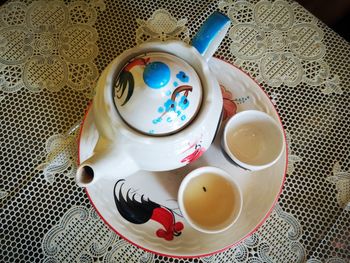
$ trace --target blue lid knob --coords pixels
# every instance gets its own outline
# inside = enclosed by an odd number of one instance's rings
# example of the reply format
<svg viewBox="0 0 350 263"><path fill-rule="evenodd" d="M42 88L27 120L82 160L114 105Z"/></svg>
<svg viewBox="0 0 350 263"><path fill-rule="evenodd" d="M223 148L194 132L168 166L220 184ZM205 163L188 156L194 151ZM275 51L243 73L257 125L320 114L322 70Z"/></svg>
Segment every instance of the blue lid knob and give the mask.
<svg viewBox="0 0 350 263"><path fill-rule="evenodd" d="M168 66L164 63L155 61L157 62L152 62L147 65L144 70L143 75L143 79L146 84L151 88L156 89L162 88L162 87L166 86L170 79L170 70Z"/></svg>

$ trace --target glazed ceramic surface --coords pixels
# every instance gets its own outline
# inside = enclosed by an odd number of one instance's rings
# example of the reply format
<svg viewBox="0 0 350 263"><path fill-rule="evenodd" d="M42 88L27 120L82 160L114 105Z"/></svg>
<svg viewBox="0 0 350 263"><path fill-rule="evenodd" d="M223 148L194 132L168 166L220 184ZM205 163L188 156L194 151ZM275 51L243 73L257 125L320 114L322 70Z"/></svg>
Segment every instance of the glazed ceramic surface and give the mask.
<svg viewBox="0 0 350 263"><path fill-rule="evenodd" d="M284 136L282 127L270 116L264 112L253 110L247 110L249 111L240 112L229 119L225 126L222 138L222 148L229 160L234 164L245 170L255 171L267 168L279 160L284 148ZM235 143L234 134L240 133L239 143ZM234 148L229 147L233 143L235 144ZM235 152L231 149L235 149L238 152ZM247 146L247 142L252 144Z"/></svg>
<svg viewBox="0 0 350 263"><path fill-rule="evenodd" d="M115 177L110 177L88 186L86 190L92 202L99 214L110 227L126 239L140 247L158 254L180 257L190 257L207 255L219 251L235 244L254 231L267 217L277 200L284 181L287 158L285 149L279 160L273 165L267 169L254 172L244 172L239 168L233 165L224 158L220 145L222 133L221 127L212 146L196 161L180 169L161 172L137 171L123 181ZM192 228L181 215L177 201L177 192L184 175L201 166L215 166L224 170L232 176L241 189L244 202L240 216L232 227L219 234L204 234ZM232 65L217 59L212 59L209 63L211 70L220 83L224 100L224 121L236 112L252 109L260 110L267 113L280 123L279 118L272 104L262 89L247 75ZM81 162L90 157L98 138L98 134L92 118L91 110L89 110L82 128L79 153ZM192 149L201 151L197 146Z"/></svg>
<svg viewBox="0 0 350 263"><path fill-rule="evenodd" d="M190 123L197 113L201 105L202 99L202 89L200 79L194 69L185 61L173 55L165 53L149 53L133 59L127 63L119 74L114 89L114 101L118 111L125 122L135 129L143 133L154 135L161 135L170 134L178 131Z"/></svg>
<svg viewBox="0 0 350 263"><path fill-rule="evenodd" d="M241 213L243 201L241 191L239 187L232 176L225 171L216 167L209 166L205 167L201 167L192 171L183 178L178 191L177 200L182 215L191 227L201 232L209 234L217 234L226 230L234 224Z"/></svg>
<svg viewBox="0 0 350 263"><path fill-rule="evenodd" d="M92 118L99 135L98 142L94 146L93 154L78 167L76 175L76 181L79 186L84 187L103 179L125 178L138 170L157 171L162 171L174 169L184 166L198 159L211 145L220 121L222 106L221 92L217 80L209 70L207 62L222 40L230 26L230 18L218 12L214 12L204 23L192 41L193 47L180 41L149 42L125 51L111 62L102 73L97 85L92 107Z"/></svg>

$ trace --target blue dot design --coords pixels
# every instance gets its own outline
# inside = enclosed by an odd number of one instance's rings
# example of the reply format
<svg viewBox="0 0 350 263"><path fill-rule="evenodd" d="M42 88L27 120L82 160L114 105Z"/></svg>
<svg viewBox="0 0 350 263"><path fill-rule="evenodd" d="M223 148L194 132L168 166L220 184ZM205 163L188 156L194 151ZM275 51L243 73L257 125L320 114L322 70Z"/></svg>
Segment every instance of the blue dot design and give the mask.
<svg viewBox="0 0 350 263"><path fill-rule="evenodd" d="M163 118L159 117L157 118L152 121L154 123L152 124L157 124L161 122L163 120L161 119Z"/></svg>
<svg viewBox="0 0 350 263"><path fill-rule="evenodd" d="M165 111L175 111L177 103L174 101L170 99L169 99L164 103Z"/></svg>
<svg viewBox="0 0 350 263"><path fill-rule="evenodd" d="M167 84L170 80L171 75L170 70L167 64L166 64L162 62L156 61L148 64L145 68L143 74L143 79L144 81L150 88L157 89L161 88L167 85Z"/></svg>
<svg viewBox="0 0 350 263"><path fill-rule="evenodd" d="M182 120L180 121L185 121L187 117L184 113L183 116L181 111L176 109L176 106L178 106L183 110L185 110L189 105L189 101L187 97L179 93L178 93L174 96L178 99L180 95L182 95L180 101L178 102L168 99L164 104L164 106L159 106L157 111L159 112L157 113L164 113L165 111L169 112L172 111L176 112L176 117L180 118ZM189 81L189 77L182 71L181 71L175 76L182 82L187 82ZM157 124L161 122L163 118L159 117L151 121L154 123L152 124ZM165 93L166 96L170 96L172 94L171 90L167 90ZM167 117L165 120L169 123L173 121L172 117ZM172 82L175 88L179 85L177 81ZM150 129L149 134L153 134L155 130L151 130Z"/></svg>
<svg viewBox="0 0 350 263"><path fill-rule="evenodd" d="M178 103L179 107L181 107L182 110L185 110L189 105L189 101L187 97L186 96L182 96L180 102Z"/></svg>
<svg viewBox="0 0 350 263"><path fill-rule="evenodd" d="M189 82L189 76L187 76L185 72L181 71L176 75L176 76L179 81L180 79L180 81L185 83Z"/></svg>

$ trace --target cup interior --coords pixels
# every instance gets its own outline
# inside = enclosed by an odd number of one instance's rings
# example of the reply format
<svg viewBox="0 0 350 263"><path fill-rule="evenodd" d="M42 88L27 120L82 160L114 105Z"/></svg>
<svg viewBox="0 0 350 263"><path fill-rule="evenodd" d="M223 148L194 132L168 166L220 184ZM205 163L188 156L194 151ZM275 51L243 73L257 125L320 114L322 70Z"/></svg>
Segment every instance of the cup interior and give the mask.
<svg viewBox="0 0 350 263"><path fill-rule="evenodd" d="M226 125L224 133L224 146L226 151L234 161L243 166L265 166L274 163L279 157L283 149L283 132L275 120L267 114L259 111L250 110L252 111L245 111L237 114L230 119Z"/></svg>
<svg viewBox="0 0 350 263"><path fill-rule="evenodd" d="M187 222L194 228L199 231L206 233L218 233L227 229L234 224L240 213L242 208L242 195L239 187L233 180L231 176L224 171L215 167L202 167L193 171L184 178L179 189L178 198L180 209Z"/></svg>

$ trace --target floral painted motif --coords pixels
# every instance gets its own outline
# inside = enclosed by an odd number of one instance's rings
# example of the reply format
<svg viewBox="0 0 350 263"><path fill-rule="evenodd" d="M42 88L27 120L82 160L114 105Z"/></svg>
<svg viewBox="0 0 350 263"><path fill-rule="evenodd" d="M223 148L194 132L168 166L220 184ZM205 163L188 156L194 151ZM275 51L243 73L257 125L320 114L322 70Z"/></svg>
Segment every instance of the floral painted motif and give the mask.
<svg viewBox="0 0 350 263"><path fill-rule="evenodd" d="M165 112L175 111L176 109L176 105L177 105L176 101L172 100L173 99L168 99L164 104Z"/></svg>
<svg viewBox="0 0 350 263"><path fill-rule="evenodd" d="M184 110L189 106L189 102L186 96L182 96L180 100L179 104L178 104L181 109Z"/></svg>
<svg viewBox="0 0 350 263"><path fill-rule="evenodd" d="M223 99L223 121L224 121L236 114L237 110L237 106L233 99L232 93L226 89L223 85L220 85L222 95Z"/></svg>
<svg viewBox="0 0 350 263"><path fill-rule="evenodd" d="M256 4L249 3L248 1L240 1L222 0L219 4L219 8L228 14L233 23L233 25L229 32L229 36L232 41L230 51L236 57L235 64L241 67L258 73L256 79L260 82L265 82L271 86L276 87L283 85L294 87L303 82L313 86L321 86L321 91L326 94L333 93L341 94L343 92L340 87L341 83L338 76L330 73L329 67L324 59L326 52L326 48L323 42L324 32L316 24L309 21L305 21L305 16L300 15L302 7L296 3L291 4L282 0L278 0L273 2L265 0L260 1Z"/></svg>
<svg viewBox="0 0 350 263"><path fill-rule="evenodd" d="M159 223L164 227L156 230L156 235L159 237L169 241L173 240L174 236L180 236L184 226L182 222L176 222L175 218L175 214L176 214L173 210L166 207L158 204L148 199L144 199L144 195L140 196L140 201L135 200L136 193L130 194L131 189L128 189L125 200L122 192L125 179L122 179L117 181L114 187L114 198L116 206L119 212L124 219L132 223L137 224L142 224L147 223L150 219Z"/></svg>
<svg viewBox="0 0 350 263"><path fill-rule="evenodd" d="M169 122L173 121L173 118L180 118L183 122L186 118L186 115L178 109L177 108L178 105L181 110L186 110L190 103L188 99L188 96L189 92L192 92L192 86L187 85L183 85L181 86L177 86L174 90L170 95L170 97L164 104L164 106L160 106L158 109L158 113L161 113L161 116L156 118L157 119L152 120L153 124L157 124L161 122L164 116L170 112L174 112L177 114L173 116L172 117L168 116L167 118L164 118L165 119ZM178 98L180 94L184 94L181 97L179 102L177 102Z"/></svg>
<svg viewBox="0 0 350 263"><path fill-rule="evenodd" d="M187 83L189 81L189 77L187 76L185 72L181 71L175 76L182 82Z"/></svg>

